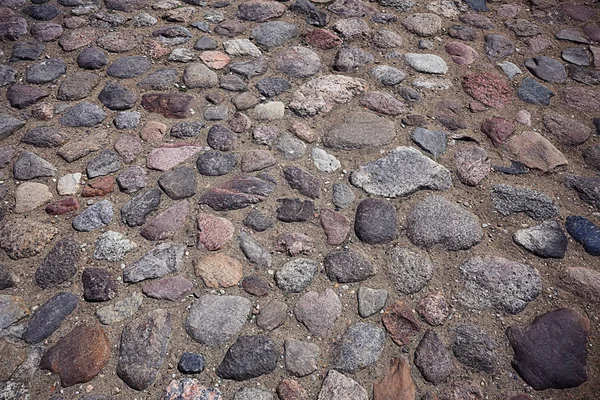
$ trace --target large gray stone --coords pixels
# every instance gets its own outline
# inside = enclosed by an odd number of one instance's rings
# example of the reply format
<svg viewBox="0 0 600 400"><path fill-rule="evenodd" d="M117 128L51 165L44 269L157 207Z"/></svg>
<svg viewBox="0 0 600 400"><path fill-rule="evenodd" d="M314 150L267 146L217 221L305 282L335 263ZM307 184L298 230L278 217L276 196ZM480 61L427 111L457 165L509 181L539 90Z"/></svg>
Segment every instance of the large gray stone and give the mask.
<svg viewBox="0 0 600 400"><path fill-rule="evenodd" d="M491 194L492 203L497 211L504 216L522 212L535 220L542 220L552 218L558 215L558 208L549 196L541 192L527 188L521 188L503 184L497 184L492 187Z"/></svg>
<svg viewBox="0 0 600 400"><path fill-rule="evenodd" d="M394 139L396 135L394 123L374 113L368 112L356 112L351 114L345 113L339 114L332 116L326 120L326 126L324 135L322 139L325 146L331 148L342 150L351 150L372 147L379 147L389 143Z"/></svg>
<svg viewBox="0 0 600 400"><path fill-rule="evenodd" d="M299 258L288 262L281 267L275 274L275 280L279 288L287 292L291 292L296 293L301 291L310 285L319 268L318 262L308 259Z"/></svg>
<svg viewBox="0 0 600 400"><path fill-rule="evenodd" d="M340 343L334 352L333 361L333 367L342 372L354 372L367 367L378 361L381 356L386 337L385 332L380 328L371 324L362 322L358 322L348 328L344 334Z"/></svg>
<svg viewBox="0 0 600 400"><path fill-rule="evenodd" d="M182 262L185 246L168 243L161 243L141 258L123 270L123 282L134 283L149 279L162 277L168 274L176 272L182 267Z"/></svg>
<svg viewBox="0 0 600 400"><path fill-rule="evenodd" d="M428 158L412 147L397 147L384 157L360 167L357 171L353 171L350 179L352 184L362 188L367 192L371 194L388 197L397 197L406 196L420 190L448 190L452 185L450 171L443 166Z"/></svg>
<svg viewBox="0 0 600 400"><path fill-rule="evenodd" d="M387 253L390 261L387 264L387 268L393 278L396 289L403 294L410 294L415 293L422 289L429 281L433 277L434 267L428 255L421 252L411 251L398 246L393 246Z"/></svg>

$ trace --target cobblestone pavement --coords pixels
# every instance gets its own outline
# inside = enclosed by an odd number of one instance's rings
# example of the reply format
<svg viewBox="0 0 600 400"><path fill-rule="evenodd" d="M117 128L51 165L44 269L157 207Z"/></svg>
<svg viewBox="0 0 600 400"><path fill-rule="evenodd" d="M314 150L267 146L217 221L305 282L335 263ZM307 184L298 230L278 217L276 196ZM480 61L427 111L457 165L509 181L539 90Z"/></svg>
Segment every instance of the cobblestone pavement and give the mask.
<svg viewBox="0 0 600 400"><path fill-rule="evenodd" d="M0 399L361 400L532 400L596 400L600 391L600 177L600 8L597 1L521 0L288 0L0 0Z"/></svg>

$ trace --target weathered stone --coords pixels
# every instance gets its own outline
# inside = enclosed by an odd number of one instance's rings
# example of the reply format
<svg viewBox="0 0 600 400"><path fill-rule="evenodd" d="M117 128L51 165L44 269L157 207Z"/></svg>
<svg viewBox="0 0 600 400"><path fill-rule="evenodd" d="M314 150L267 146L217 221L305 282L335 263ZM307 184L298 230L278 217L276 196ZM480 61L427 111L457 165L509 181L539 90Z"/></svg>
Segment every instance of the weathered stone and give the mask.
<svg viewBox="0 0 600 400"><path fill-rule="evenodd" d="M158 278L173 273L178 272L181 268L185 247L169 243L161 243L142 257L127 267L123 271L123 282L136 283L147 279Z"/></svg>
<svg viewBox="0 0 600 400"><path fill-rule="evenodd" d="M369 398L367 391L354 380L340 373L333 369L330 369L319 393L317 400L368 400Z"/></svg>
<svg viewBox="0 0 600 400"><path fill-rule="evenodd" d="M240 336L234 344L230 347L221 363L217 368L215 372L220 378L241 381L261 376L270 373L275 370L280 353L275 343L269 337L260 335L254 336Z"/></svg>
<svg viewBox="0 0 600 400"><path fill-rule="evenodd" d="M82 274L82 281L84 290L83 294L85 301L96 302L109 301L116 296L117 292L116 280L114 278L107 270L99 268L86 268Z"/></svg>
<svg viewBox="0 0 600 400"><path fill-rule="evenodd" d="M298 321L304 324L309 331L314 335L321 337L328 337L336 321L341 315L342 306L338 296L332 289L327 289L324 293L320 294L316 292L312 291L305 293L298 301L294 309L294 313Z"/></svg>
<svg viewBox="0 0 600 400"><path fill-rule="evenodd" d="M77 270L77 266L80 256L80 252L79 245L72 236L67 236L56 243L44 259L35 274L35 280L38 285L44 289L52 287L64 282L73 277Z"/></svg>
<svg viewBox="0 0 600 400"><path fill-rule="evenodd" d="M389 333L393 341L400 346L407 345L411 342L412 337L416 335L416 333L420 331L420 326L414 315L412 308L405 302L398 300L387 307L384 312L382 317L382 321L386 329Z"/></svg>
<svg viewBox="0 0 600 400"><path fill-rule="evenodd" d="M513 238L515 242L536 255L543 258L563 258L567 249L567 238L560 226L556 221L546 221L541 224L533 227L519 230L514 233Z"/></svg>
<svg viewBox="0 0 600 400"><path fill-rule="evenodd" d="M425 379L433 384L437 384L446 380L454 371L454 367L452 361L451 354L440 339L435 331L428 329L419 344L415 352L415 364L419 369Z"/></svg>
<svg viewBox="0 0 600 400"><path fill-rule="evenodd" d="M134 292L133 294L119 301L117 301L107 306L97 309L96 315L101 323L105 325L109 325L130 319L139 309L143 301L143 295L138 292Z"/></svg>
<svg viewBox="0 0 600 400"><path fill-rule="evenodd" d="M503 184L493 185L491 193L492 202L496 210L505 216L517 213L523 212L530 217L536 220L541 220L554 217L558 214L558 210L551 198L544 193L527 188L519 188Z"/></svg>

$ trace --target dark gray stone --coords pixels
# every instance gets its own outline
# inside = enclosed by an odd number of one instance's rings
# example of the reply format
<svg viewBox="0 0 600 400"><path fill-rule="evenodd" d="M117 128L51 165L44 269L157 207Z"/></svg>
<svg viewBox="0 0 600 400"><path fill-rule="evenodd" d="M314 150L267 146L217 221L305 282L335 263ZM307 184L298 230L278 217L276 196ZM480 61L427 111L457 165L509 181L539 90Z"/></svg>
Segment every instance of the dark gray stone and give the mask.
<svg viewBox="0 0 600 400"><path fill-rule="evenodd" d="M205 125L203 121L191 121L187 122L181 122L171 127L170 134L171 136L179 138L186 138L195 137L199 135L201 130Z"/></svg>
<svg viewBox="0 0 600 400"><path fill-rule="evenodd" d="M306 288L311 284L314 277L317 274L319 267L316 261L308 259L299 258L288 262L281 267L275 274L275 280L279 288L284 291L289 292L296 293L300 292Z"/></svg>
<svg viewBox="0 0 600 400"><path fill-rule="evenodd" d="M102 91L99 93L98 98L103 105L112 110L124 110L131 109L135 104L137 100L137 95L124 86L110 82L108 82Z"/></svg>
<svg viewBox="0 0 600 400"><path fill-rule="evenodd" d="M137 195L131 198L121 209L121 218L124 223L131 227L140 226L145 224L147 216L158 208L161 198L161 191L157 188L153 188L145 192Z"/></svg>
<svg viewBox="0 0 600 400"><path fill-rule="evenodd" d="M258 335L256 336L241 336L237 340L228 350L223 360L216 370L216 375L223 379L230 379L240 381L254 378L271 373L275 370L280 356L280 353L275 343L267 336Z"/></svg>
<svg viewBox="0 0 600 400"><path fill-rule="evenodd" d="M117 374L127 385L136 390L143 390L149 387L154 381L162 365L167 352L169 340L171 333L171 314L161 309L156 309L143 316L130 322L124 327L121 337L119 355L116 370Z"/></svg>
<svg viewBox="0 0 600 400"><path fill-rule="evenodd" d="M340 343L334 351L333 362L333 368L340 371L352 373L365 368L377 362L381 356L386 336L384 330L372 324L362 322L358 322L350 326L343 335Z"/></svg>
<svg viewBox="0 0 600 400"><path fill-rule="evenodd" d="M38 343L49 337L59 328L62 322L68 315L72 313L78 304L78 300L77 296L71 293L61 292L51 298L38 309L36 311L32 317L22 337L27 343L32 344Z"/></svg>
<svg viewBox="0 0 600 400"><path fill-rule="evenodd" d="M139 124L141 116L140 112L132 111L124 111L118 113L116 117L114 118L113 123L117 129L132 129L136 128Z"/></svg>
<svg viewBox="0 0 600 400"><path fill-rule="evenodd" d="M137 84L140 88L147 90L153 90L162 91L171 89L177 81L179 76L177 70L173 68L169 68L167 69L160 69L148 75Z"/></svg>
<svg viewBox="0 0 600 400"><path fill-rule="evenodd" d="M152 32L152 36L154 37L163 44L167 46L172 46L179 45L185 43L190 40L193 36L191 32L188 29L181 26L168 26L156 30Z"/></svg>
<svg viewBox="0 0 600 400"><path fill-rule="evenodd" d="M106 226L111 222L113 215L113 207L109 200L104 200L92 205L74 218L72 224L74 229L81 232L89 232Z"/></svg>
<svg viewBox="0 0 600 400"><path fill-rule="evenodd" d="M238 144L238 138L237 134L225 127L217 124L211 127L208 133L207 138L207 142L210 147L216 150L225 151L230 151L235 150Z"/></svg>
<svg viewBox="0 0 600 400"><path fill-rule="evenodd" d="M113 150L108 149L103 151L97 156L88 162L86 169L88 178L94 178L100 176L104 176L119 170L121 166L120 156Z"/></svg>
<svg viewBox="0 0 600 400"><path fill-rule="evenodd" d="M186 332L196 341L210 347L221 347L235 336L241 329L245 323L251 312L251 303L247 298L236 296L221 296L209 294L202 296L195 301L190 310L185 325Z"/></svg>
<svg viewBox="0 0 600 400"><path fill-rule="evenodd" d="M237 160L234 154L217 151L207 151L199 156L196 164L198 170L201 175L210 176L220 176L225 175L232 171L237 164Z"/></svg>
<svg viewBox="0 0 600 400"><path fill-rule="evenodd" d="M375 275L376 271L374 266L366 256L350 249L347 249L342 251L331 253L326 256L324 260L324 265L328 278L334 282L345 283L351 283L363 281Z"/></svg>
<svg viewBox="0 0 600 400"><path fill-rule="evenodd" d="M490 374L494 373L498 369L499 360L495 353L496 343L490 334L479 327L474 325L459 325L452 329L456 335L452 348L454 354L458 361L467 366Z"/></svg>
<svg viewBox="0 0 600 400"><path fill-rule="evenodd" d="M185 166L179 166L165 173L158 179L158 183L162 190L173 200L179 200L193 196L196 192L196 177L195 172L192 168Z"/></svg>
<svg viewBox="0 0 600 400"><path fill-rule="evenodd" d="M238 236L240 248L249 262L258 267L263 267L267 268L272 266L272 257L268 250L255 240L251 235L247 233L242 231Z"/></svg>
<svg viewBox="0 0 600 400"><path fill-rule="evenodd" d="M236 75L225 75L220 78L219 87L228 91L237 92L243 92L247 90L247 84L243 79Z"/></svg>
<svg viewBox="0 0 600 400"><path fill-rule="evenodd" d="M327 13L317 7L312 3L308 0L296 0L289 8L289 10L300 14L306 16L306 23L315 26L320 27L324 27L329 22L329 17Z"/></svg>
<svg viewBox="0 0 600 400"><path fill-rule="evenodd" d="M542 220L552 218L558 215L558 208L549 196L541 192L527 188L520 188L502 184L497 184L492 187L491 194L491 198L495 209L501 214L505 216L522 212L535 220Z"/></svg>
<svg viewBox="0 0 600 400"><path fill-rule="evenodd" d="M285 198L276 200L280 203L277 209L277 219L283 222L302 222L307 221L313 218L315 210L313 201L307 200L303 200L296 198Z"/></svg>
<svg viewBox="0 0 600 400"><path fill-rule="evenodd" d="M436 159L444 153L446 149L447 137L444 131L433 131L420 127L416 127L411 134L411 139L424 150L429 153Z"/></svg>
<svg viewBox="0 0 600 400"><path fill-rule="evenodd" d="M436 384L443 382L454 372L452 357L450 352L439 338L435 331L429 329L422 338L415 352L415 357L414 362L417 367L425 379L429 382Z"/></svg>
<svg viewBox="0 0 600 400"><path fill-rule="evenodd" d="M67 236L57 242L44 259L35 274L35 279L37 284L44 289L53 287L71 278L77 272L77 265L80 255L79 245L72 236Z"/></svg>
<svg viewBox="0 0 600 400"><path fill-rule="evenodd" d="M573 64L581 66L589 66L591 62L591 58L590 54L587 49L583 48L567 48L562 51L561 55L562 59Z"/></svg>
<svg viewBox="0 0 600 400"><path fill-rule="evenodd" d="M139 259L127 267L123 271L123 282L136 283L148 279L159 278L169 274L177 272L181 269L183 256L185 250L185 246L177 245L170 243L163 243L158 245Z"/></svg>
<svg viewBox="0 0 600 400"><path fill-rule="evenodd" d="M513 240L527 250L542 258L563 258L566 252L568 241L566 236L559 223L555 221L546 221L541 224L533 227L519 230L514 233Z"/></svg>
<svg viewBox="0 0 600 400"><path fill-rule="evenodd" d="M147 174L146 169L139 166L134 166L125 170L118 175L116 180L119 187L121 191L125 193L132 194L138 191L147 186Z"/></svg>
<svg viewBox="0 0 600 400"><path fill-rule="evenodd" d="M310 198L317 198L320 196L321 188L320 180L307 172L298 167L288 167L283 170L285 180L286 179L291 188L298 190L302 194Z"/></svg>
<svg viewBox="0 0 600 400"><path fill-rule="evenodd" d="M194 49L200 51L211 50L215 50L217 47L217 42L212 38L208 36L201 36L196 42L194 46Z"/></svg>
<svg viewBox="0 0 600 400"><path fill-rule="evenodd" d="M52 177L56 175L57 169L47 161L32 152L22 151L21 153L14 163L13 168L13 175L16 180L28 180L43 177Z"/></svg>
<svg viewBox="0 0 600 400"><path fill-rule="evenodd" d="M39 84L52 82L66 73L66 63L61 59L48 59L30 66L26 71L26 81L30 83Z"/></svg>
<svg viewBox="0 0 600 400"><path fill-rule="evenodd" d="M271 21L260 24L252 30L252 35L258 44L267 47L274 47L281 46L294 38L298 35L299 31L298 27L293 24L281 21Z"/></svg>
<svg viewBox="0 0 600 400"><path fill-rule="evenodd" d="M39 126L34 128L30 130L25 134L21 140L22 144L23 143L29 144L36 147L44 148L48 148L57 147L65 143L68 138L61 132L57 128L43 126Z"/></svg>
<svg viewBox="0 0 600 400"><path fill-rule="evenodd" d="M488 58L493 62L497 62L502 60L506 58L514 53L515 49L514 43L505 37L501 35L495 34L491 34L484 37L484 50Z"/></svg>
<svg viewBox="0 0 600 400"><path fill-rule="evenodd" d="M258 81L255 86L261 94L266 97L271 98L288 91L291 87L290 82L285 79L273 76L273 77L264 78Z"/></svg>
<svg viewBox="0 0 600 400"><path fill-rule="evenodd" d="M387 243L393 240L397 237L397 226L396 209L387 201L382 199L368 198L360 202L356 210L356 214L354 227L357 237L362 241L369 244L380 244Z"/></svg>
<svg viewBox="0 0 600 400"><path fill-rule="evenodd" d="M91 127L99 124L106 118L106 113L97 105L87 102L82 102L66 110L60 119L60 123L65 126L74 127Z"/></svg>
<svg viewBox="0 0 600 400"><path fill-rule="evenodd" d="M16 286L20 281L19 276L14 272L5 266L0 263L0 290L2 290Z"/></svg>
<svg viewBox="0 0 600 400"><path fill-rule="evenodd" d="M232 62L229 66L229 70L234 73L238 74L247 79L251 79L262 75L267 72L269 66L268 61L265 57L260 57L253 60L247 61Z"/></svg>
<svg viewBox="0 0 600 400"><path fill-rule="evenodd" d="M355 196L352 190L348 185L341 183L335 183L333 186L332 201L335 206L339 208L345 208L351 205L355 201Z"/></svg>
<svg viewBox="0 0 600 400"><path fill-rule="evenodd" d="M49 4L36 4L29 6L22 9L23 12L32 18L36 20L49 21L57 17L60 13L59 9L55 5Z"/></svg>
<svg viewBox="0 0 600 400"><path fill-rule="evenodd" d="M565 186L575 190L578 194L580 199L600 209L600 178L596 177L589 177L573 175L568 175L565 179Z"/></svg>
<svg viewBox="0 0 600 400"><path fill-rule="evenodd" d="M108 301L112 299L116 296L117 292L116 280L108 270L100 268L87 268L82 272L83 295L85 300L91 302L99 302Z"/></svg>
<svg viewBox="0 0 600 400"><path fill-rule="evenodd" d="M27 61L25 60L32 61L38 60L42 53L45 49L45 45L40 42L33 41L31 42L19 42L14 44L12 48L11 53L10 62Z"/></svg>
<svg viewBox="0 0 600 400"><path fill-rule="evenodd" d="M93 70L102 68L109 63L108 57L100 48L96 47L92 47L84 49L80 52L77 58L77 63L80 68Z"/></svg>
<svg viewBox="0 0 600 400"><path fill-rule="evenodd" d="M178 369L181 373L188 374L197 374L203 371L205 368L206 361L203 355L189 352L184 352L180 358L178 364Z"/></svg>
<svg viewBox="0 0 600 400"><path fill-rule="evenodd" d="M98 84L100 80L99 76L93 73L81 71L70 75L68 79L63 80L59 88L57 96L58 100L66 100L71 101L84 99L89 96L92 91Z"/></svg>
<svg viewBox="0 0 600 400"><path fill-rule="evenodd" d="M535 105L542 105L546 106L550 105L550 99L554 96L553 92L533 79L528 77L527 77L522 80L520 85L517 90L517 94L520 99L528 103Z"/></svg>
<svg viewBox="0 0 600 400"><path fill-rule="evenodd" d="M9 66L4 64L0 64L0 87L2 87L15 82L16 80L16 70Z"/></svg>
<svg viewBox="0 0 600 400"><path fill-rule="evenodd" d="M252 210L246 217L243 221L244 225L258 232L262 232L272 227L274 222L266 215L256 210Z"/></svg>
<svg viewBox="0 0 600 400"><path fill-rule="evenodd" d="M552 83L561 83L565 81L567 77L567 73L564 66L559 61L549 57L543 56L539 56L527 59L524 64L532 74L545 81Z"/></svg>
<svg viewBox="0 0 600 400"><path fill-rule="evenodd" d="M338 71L343 72L353 72L373 62L374 58L372 54L366 52L360 48L348 46L344 46L338 50L333 62L333 68Z"/></svg>
<svg viewBox="0 0 600 400"><path fill-rule="evenodd" d="M151 60L144 56L128 56L117 59L106 71L107 75L117 78L124 79L138 76L146 72L151 66Z"/></svg>

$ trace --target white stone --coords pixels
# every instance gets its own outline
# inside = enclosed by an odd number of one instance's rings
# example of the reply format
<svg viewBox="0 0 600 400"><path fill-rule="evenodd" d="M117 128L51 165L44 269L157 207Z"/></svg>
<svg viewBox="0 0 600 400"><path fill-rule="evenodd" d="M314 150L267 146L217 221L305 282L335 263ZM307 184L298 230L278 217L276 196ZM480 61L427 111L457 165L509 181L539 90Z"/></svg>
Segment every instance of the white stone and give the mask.
<svg viewBox="0 0 600 400"><path fill-rule="evenodd" d="M284 102L274 101L257 105L253 110L254 117L259 120L272 120L281 119L284 117L285 107Z"/></svg>
<svg viewBox="0 0 600 400"><path fill-rule="evenodd" d="M520 68L516 65L510 62L506 61L504 62L496 64L498 65L496 66L500 67L503 71L508 77L508 78L512 80L517 74L522 74L522 72Z"/></svg>
<svg viewBox="0 0 600 400"><path fill-rule="evenodd" d="M65 196L66 195L73 195L78 192L82 175L81 173L73 173L62 176L58 181L57 184L57 192L61 195Z"/></svg>
<svg viewBox="0 0 600 400"><path fill-rule="evenodd" d="M312 151L312 158L315 165L319 170L326 172L333 172L340 168L341 164L339 160L334 156L328 153L324 150L319 148L314 148Z"/></svg>
<svg viewBox="0 0 600 400"><path fill-rule="evenodd" d="M452 82L446 79L440 78L430 78L426 79L415 79L413 82L413 86L418 89L424 89L437 91L440 90L445 90L449 89L453 86Z"/></svg>
<svg viewBox="0 0 600 400"><path fill-rule="evenodd" d="M433 54L429 54L407 53L405 56L407 63L414 69L419 72L429 73L434 74L445 74L448 70L447 64L442 58L438 56Z"/></svg>
<svg viewBox="0 0 600 400"><path fill-rule="evenodd" d="M230 40L223 43L224 48L226 53L233 56L244 56L261 57L262 53L259 48L254 45L249 39L233 39L235 40Z"/></svg>

